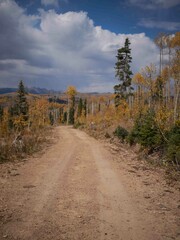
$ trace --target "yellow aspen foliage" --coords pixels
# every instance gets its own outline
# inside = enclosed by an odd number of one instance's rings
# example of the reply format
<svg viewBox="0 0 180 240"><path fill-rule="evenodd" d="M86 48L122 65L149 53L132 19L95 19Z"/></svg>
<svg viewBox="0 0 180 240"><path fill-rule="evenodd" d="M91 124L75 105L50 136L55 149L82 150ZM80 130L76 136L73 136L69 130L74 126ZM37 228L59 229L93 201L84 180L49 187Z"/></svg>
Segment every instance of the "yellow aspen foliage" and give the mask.
<svg viewBox="0 0 180 240"><path fill-rule="evenodd" d="M135 98L134 104L139 106L138 107L138 108L145 104L143 104L144 100L144 92L145 84L145 80L143 76L140 72L139 72L135 74L132 80L136 87L136 90L134 94Z"/></svg>
<svg viewBox="0 0 180 240"><path fill-rule="evenodd" d="M170 112L167 108L164 107L160 107L162 108L157 109L155 117L155 121L157 125L161 130L162 131L164 132L169 130L171 128L170 119L170 115L171 117L173 113L172 109Z"/></svg>
<svg viewBox="0 0 180 240"><path fill-rule="evenodd" d="M179 82L180 80L180 50L178 51L177 51L174 58L172 62L171 73L172 77Z"/></svg>
<svg viewBox="0 0 180 240"><path fill-rule="evenodd" d="M179 100L180 96L180 50L177 50L174 58L173 61L171 69L171 75L174 80L174 122L176 122L177 118L178 116L179 118L180 113L180 109L179 104L180 98Z"/></svg>
<svg viewBox="0 0 180 240"><path fill-rule="evenodd" d="M74 97L77 93L77 91L75 87L73 86L68 86L66 92L66 93L70 98Z"/></svg>
<svg viewBox="0 0 180 240"><path fill-rule="evenodd" d="M141 73L137 72L139 73L137 73L133 76L133 80L132 78L134 84L138 85L142 85L145 84L145 80Z"/></svg>
<svg viewBox="0 0 180 240"><path fill-rule="evenodd" d="M148 67L147 65L146 67L141 69L141 73L144 79L145 86L150 90L153 91L154 81L156 77L156 69L155 65L151 63Z"/></svg>
<svg viewBox="0 0 180 240"><path fill-rule="evenodd" d="M115 111L115 107L112 105L110 105L106 110L104 115L104 119L108 124L109 125L114 121Z"/></svg>
<svg viewBox="0 0 180 240"><path fill-rule="evenodd" d="M124 117L127 118L129 117L130 113L130 111L128 103L124 100L122 100L121 103L117 108L116 113L116 117L120 119Z"/></svg>
<svg viewBox="0 0 180 240"><path fill-rule="evenodd" d="M171 47L174 48L175 47L179 47L180 45L180 32L176 32L175 36L172 38L171 43Z"/></svg>
<svg viewBox="0 0 180 240"><path fill-rule="evenodd" d="M29 121L32 123L35 128L38 127L43 126L47 124L48 124L49 119L48 118L48 112L49 104L47 100L48 99L42 98L38 99L36 99L36 100L30 103L29 109L30 117Z"/></svg>
<svg viewBox="0 0 180 240"><path fill-rule="evenodd" d="M0 124L0 137L5 137L8 133L8 117L9 119L8 109L6 108L5 107L3 115L3 119L1 123Z"/></svg>
<svg viewBox="0 0 180 240"><path fill-rule="evenodd" d="M21 113L19 116L15 116L13 122L13 126L14 124L15 129L19 131L23 129L28 125L27 121L24 120L24 117Z"/></svg>
<svg viewBox="0 0 180 240"><path fill-rule="evenodd" d="M164 83L166 83L168 81L169 75L169 68L166 66L167 67L163 68L161 76Z"/></svg>

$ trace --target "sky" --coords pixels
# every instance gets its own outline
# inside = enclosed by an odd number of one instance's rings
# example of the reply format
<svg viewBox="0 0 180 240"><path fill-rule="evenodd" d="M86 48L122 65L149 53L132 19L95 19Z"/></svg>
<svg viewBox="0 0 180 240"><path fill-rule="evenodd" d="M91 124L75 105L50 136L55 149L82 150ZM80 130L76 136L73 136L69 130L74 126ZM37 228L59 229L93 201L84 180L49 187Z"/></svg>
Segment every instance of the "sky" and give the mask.
<svg viewBox="0 0 180 240"><path fill-rule="evenodd" d="M68 85L75 85L79 92L113 92L113 86L119 82L115 77L115 72L114 68L116 61L117 49L123 47L125 39L128 37L131 43L131 51L133 60L131 66L133 73L135 73L147 65L154 63L158 68L159 54L158 49L154 43L154 39L160 31L172 34L180 30L180 0L89 0L0 0L0 88L5 87L17 87L19 81L22 79L27 87L39 87L61 91L65 91Z"/></svg>

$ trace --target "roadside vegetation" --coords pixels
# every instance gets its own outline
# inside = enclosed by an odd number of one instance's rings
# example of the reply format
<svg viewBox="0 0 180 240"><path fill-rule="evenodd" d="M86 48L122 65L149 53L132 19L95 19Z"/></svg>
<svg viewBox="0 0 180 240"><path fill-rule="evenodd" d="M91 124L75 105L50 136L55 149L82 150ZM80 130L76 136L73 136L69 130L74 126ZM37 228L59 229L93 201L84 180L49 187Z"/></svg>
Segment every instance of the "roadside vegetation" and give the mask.
<svg viewBox="0 0 180 240"><path fill-rule="evenodd" d="M78 109L75 122L75 126L85 126L89 128L91 132L98 133L94 135L103 135L108 138L116 137L122 142L131 145L140 145L140 151L147 155L157 154L156 163L171 166L178 170L180 169L180 92L180 31L173 36L161 34L155 39L160 55L160 59L159 66L156 66L152 63L133 75L131 68L131 63L132 59L129 39L126 39L124 46L117 51L117 61L115 65L115 74L119 83L114 86L114 94L110 94L105 96L92 96L86 100L86 107L83 103L83 99L79 99Z"/></svg>
<svg viewBox="0 0 180 240"><path fill-rule="evenodd" d="M22 81L20 81L17 93L12 97L5 96L0 98L0 163L10 160L20 159L25 157L39 150L43 142L48 140L49 135L51 130L50 126L59 122L59 118L62 106L61 104L56 103L52 102L50 103L47 98L35 95L31 95L26 92L24 85Z"/></svg>

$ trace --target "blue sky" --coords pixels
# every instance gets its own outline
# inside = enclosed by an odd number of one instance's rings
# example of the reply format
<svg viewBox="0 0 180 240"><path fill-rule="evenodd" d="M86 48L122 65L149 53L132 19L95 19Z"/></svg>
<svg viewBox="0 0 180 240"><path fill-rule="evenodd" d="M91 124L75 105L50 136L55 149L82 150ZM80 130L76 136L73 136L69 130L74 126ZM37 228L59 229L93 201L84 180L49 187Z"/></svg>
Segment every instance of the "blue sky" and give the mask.
<svg viewBox="0 0 180 240"><path fill-rule="evenodd" d="M180 0L137 0L70 0L17 0L17 3L21 6L26 8L29 13L33 14L37 12L39 8L44 8L47 10L51 9L55 9L57 13L64 13L70 11L78 12L83 11L87 12L89 17L93 20L95 25L103 26L101 28L107 29L116 33L138 33L145 32L149 37L153 38L160 32L164 32L172 33L180 29Z"/></svg>
<svg viewBox="0 0 180 240"><path fill-rule="evenodd" d="M131 43L133 60L132 69L134 73L146 65L153 63L158 66L158 50L153 41L156 35L160 32L164 32L172 34L180 29L180 18L178 14L180 11L180 0L125 0L49 0L0 0L0 87L15 87L20 79L24 80L27 86L44 87L50 89L65 90L68 85L75 85L79 91L113 91L113 87L117 82L114 76L114 67L116 60L115 56L118 48L123 46L125 38L129 37Z"/></svg>

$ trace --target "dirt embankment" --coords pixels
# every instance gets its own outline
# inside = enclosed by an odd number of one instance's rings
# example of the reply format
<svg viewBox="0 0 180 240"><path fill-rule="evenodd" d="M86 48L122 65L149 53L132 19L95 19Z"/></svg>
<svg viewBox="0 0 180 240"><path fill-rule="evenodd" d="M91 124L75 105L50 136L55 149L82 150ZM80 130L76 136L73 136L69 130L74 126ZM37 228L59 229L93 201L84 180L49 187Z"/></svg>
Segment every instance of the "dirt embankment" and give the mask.
<svg viewBox="0 0 180 240"><path fill-rule="evenodd" d="M65 239L68 240L79 239L92 240L96 239L129 240L153 240L180 239L180 206L178 186L174 187L167 185L161 174L161 170L153 171L143 162L138 162L135 157L134 153L127 149L118 149L113 145L106 143L101 143L89 136L85 133L68 127L57 127L57 131L58 139L56 143L44 150L44 152L24 162L14 164L10 163L0 165L0 239L18 240L46 240L50 239L57 240Z"/></svg>

